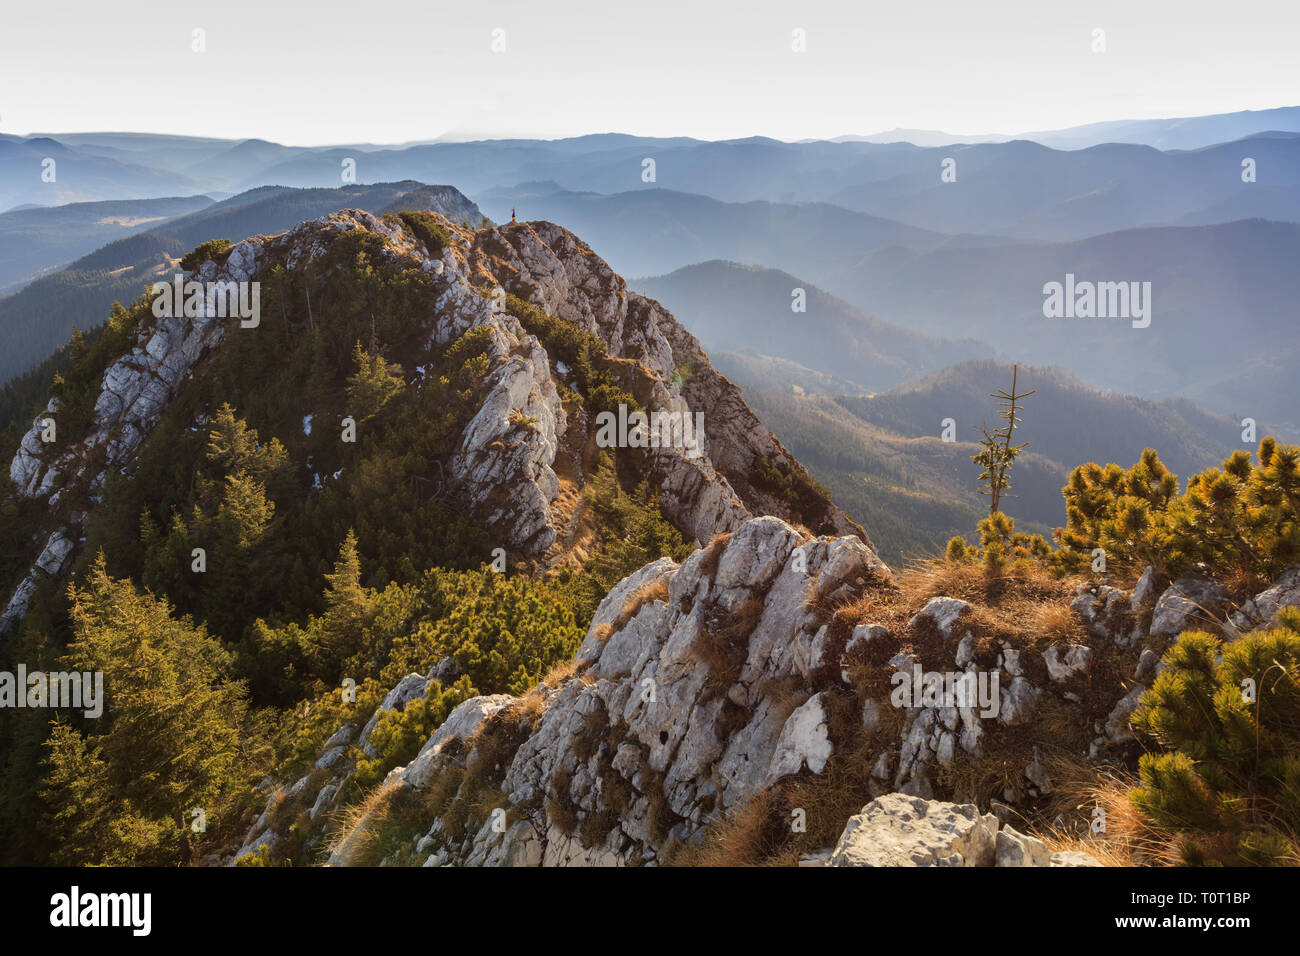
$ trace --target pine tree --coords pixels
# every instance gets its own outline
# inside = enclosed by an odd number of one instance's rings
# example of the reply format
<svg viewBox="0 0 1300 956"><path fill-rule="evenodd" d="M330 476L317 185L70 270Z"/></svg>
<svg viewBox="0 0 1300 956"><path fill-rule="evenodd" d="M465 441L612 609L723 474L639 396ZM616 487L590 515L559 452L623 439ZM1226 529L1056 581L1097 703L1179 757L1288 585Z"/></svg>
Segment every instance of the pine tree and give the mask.
<svg viewBox="0 0 1300 956"><path fill-rule="evenodd" d="M1186 862L1249 865L1300 862L1300 849L1294 841L1300 830L1300 608L1285 608L1274 627L1250 633L1229 645L1203 632L1185 632L1164 657L1164 668L1132 717L1132 726L1166 748L1166 752L1143 754L1138 765L1142 784L1131 791L1130 800L1147 824L1164 835Z"/></svg>
<svg viewBox="0 0 1300 956"><path fill-rule="evenodd" d="M1037 390L1022 393L1017 391L1018 366L1013 366L1013 379L1010 391L1000 389L989 396L999 400L999 416L1004 419L1005 424L991 432L984 426L977 429L983 435L979 442L982 450L971 458L984 469L978 480L986 486L980 492L990 498L990 517L999 513L1001 496L1008 493L1011 486L1009 472L1016 458L1028 443L1012 444L1015 427L1021 420L1018 414L1021 409L1020 402Z"/></svg>
<svg viewBox="0 0 1300 956"><path fill-rule="evenodd" d="M105 707L99 720L83 720L84 728L60 723L47 743L49 774L41 797L50 810L46 823L56 862L81 865L174 864L187 861L204 838L187 829L191 810L202 807L216 837L222 821L236 823L235 806L255 777L266 756L263 733L249 714L245 687L223 676L230 671L230 656L203 628L172 617L170 606L126 581L110 578L101 552L82 585L68 587L74 637L61 664L65 670L104 672Z"/></svg>
<svg viewBox="0 0 1300 956"><path fill-rule="evenodd" d="M390 400L402 391L404 384L401 365L388 363L378 351L377 345L372 342L372 351L366 351L358 341L354 348L353 357L358 369L348 380L346 390L348 412L359 422L367 421L379 413Z"/></svg>

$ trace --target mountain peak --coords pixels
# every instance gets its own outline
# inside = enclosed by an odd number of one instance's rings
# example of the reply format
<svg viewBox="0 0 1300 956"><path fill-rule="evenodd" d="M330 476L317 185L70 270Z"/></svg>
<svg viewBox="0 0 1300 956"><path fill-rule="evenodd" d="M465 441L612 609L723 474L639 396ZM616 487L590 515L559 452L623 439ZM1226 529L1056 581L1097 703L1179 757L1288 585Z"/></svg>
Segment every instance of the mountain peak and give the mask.
<svg viewBox="0 0 1300 956"><path fill-rule="evenodd" d="M481 378L466 384L474 398L436 476L453 500L505 546L548 565L562 561L578 530L570 499L581 494L594 472L602 438L613 436L619 453L632 455L666 515L688 539L705 541L759 514L775 514L819 532L866 538L748 409L738 389L715 371L697 341L659 303L627 290L625 282L581 240L556 224L542 221L469 229L434 211L379 216L354 208L308 220L277 236L257 236L206 253L183 278L210 290L221 283L262 287L262 303L271 310L250 326L213 308L211 294L196 316L157 316L144 299L135 306L121 353L108 358L81 411L64 410L56 398L25 435L9 469L20 495L47 503L52 518L41 531L33 570L10 601L0 625L20 617L42 572L56 575L67 566L112 473L131 470L141 449L184 394L238 352L265 364L286 336L328 337L346 349L365 332L389 342L388 355L405 369L425 369L446 348L472 334L484 354ZM366 287L354 285L362 260L399 290L406 307L377 325L373 311L350 304ZM679 440L638 442L637 411L653 423L685 423ZM300 395L310 389L304 380L280 414L287 421L322 413ZM255 381L220 397L237 409L260 405ZM72 419L53 446L40 439L48 416ZM393 386L417 392L424 387L422 371Z"/></svg>

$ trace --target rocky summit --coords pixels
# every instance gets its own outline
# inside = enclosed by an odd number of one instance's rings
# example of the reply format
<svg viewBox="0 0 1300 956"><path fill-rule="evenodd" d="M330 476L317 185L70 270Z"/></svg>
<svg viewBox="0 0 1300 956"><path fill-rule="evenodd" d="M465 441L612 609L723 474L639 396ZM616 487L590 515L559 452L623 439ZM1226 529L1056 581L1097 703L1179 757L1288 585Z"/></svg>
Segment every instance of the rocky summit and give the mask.
<svg viewBox="0 0 1300 956"><path fill-rule="evenodd" d="M444 188L401 193L433 208L343 209L269 236L207 241L162 271L161 287L114 311L99 331L72 341L39 411L15 443L0 517L13 532L0 634L3 653L106 676L106 720L48 723L33 703L4 730L37 786L14 794L13 818L41 819L59 838L20 852L62 863L383 866L684 866L697 865L1061 867L1168 863L1190 852L1242 863L1288 859L1282 823L1235 816L1235 797L1213 805L1227 840L1172 829L1170 805L1240 776L1241 732L1262 720L1284 806L1290 699L1262 674L1300 657L1300 575L1292 539L1297 451L1269 440L1180 488L1151 450L1133 468L1080 466L1064 489L1069 523L1048 542L992 509L976 545L954 537L943 555L888 567L869 536L768 430L691 335L660 303L637 293L576 235L548 221L490 224L465 197ZM204 827L178 831L174 821L198 810ZM235 314L213 298L223 288L239 292ZM1214 755L1204 780L1188 754ZM191 285L205 294L177 308Z"/></svg>
<svg viewBox="0 0 1300 956"><path fill-rule="evenodd" d="M281 236L247 238L184 276L204 284L255 282L272 259L299 273L318 265L341 236L365 232L383 241L383 258L423 272L430 281L420 322L426 350L433 350L475 329L489 330L490 365L479 410L465 426L448 464L460 501L509 547L544 556L573 531L556 505L564 484L580 493L593 450L584 430L579 438L556 389L569 374L504 306L509 294L597 337L646 413L703 414L703 452L663 445L646 449L645 472L659 489L659 500L670 519L695 541L734 529L754 514L774 514L838 533L866 534L827 499L785 500L755 480L763 466L803 475L803 469L748 409L738 389L714 370L697 340L657 303L627 289L625 281L577 237L552 223L515 223L471 232L434 211L428 212L447 241L432 248L392 217L383 219L358 209L303 223ZM87 432L74 442L51 446L41 439L47 415L38 415L10 463L9 474L19 496L45 504L52 511L30 574L13 592L0 616L0 633L21 618L40 575L59 575L84 529L87 507L99 503L108 475L129 469L136 453L188 379L203 372L204 361L231 334L254 334L218 317L210 298L195 315L152 319L137 331L134 346L104 369ZM419 353L402 357L413 366L423 361Z"/></svg>

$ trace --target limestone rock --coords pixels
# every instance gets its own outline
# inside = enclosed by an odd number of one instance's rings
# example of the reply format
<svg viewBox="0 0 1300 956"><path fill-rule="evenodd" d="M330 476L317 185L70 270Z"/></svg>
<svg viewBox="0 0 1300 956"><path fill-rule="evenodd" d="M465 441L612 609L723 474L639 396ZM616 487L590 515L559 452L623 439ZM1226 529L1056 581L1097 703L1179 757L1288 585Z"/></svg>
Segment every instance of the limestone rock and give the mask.
<svg viewBox="0 0 1300 956"><path fill-rule="evenodd" d="M976 807L931 801L895 793L878 798L849 820L829 861L829 866L990 866L994 864L998 822L992 814L981 815Z"/></svg>
<svg viewBox="0 0 1300 956"><path fill-rule="evenodd" d="M1047 845L1038 839L1021 833L1010 826L1004 826L996 835L995 865L999 867L1045 867L1050 865L1052 856L1049 851Z"/></svg>
<svg viewBox="0 0 1300 956"><path fill-rule="evenodd" d="M1134 740L1134 735L1129 725L1131 716L1138 706L1141 696L1148 689L1140 684L1133 687L1114 707L1105 724L1105 738L1114 744L1122 744Z"/></svg>
<svg viewBox="0 0 1300 956"><path fill-rule="evenodd" d="M1100 867L1104 865L1091 855L1081 851L1061 851L1050 855L1050 867Z"/></svg>
<svg viewBox="0 0 1300 956"><path fill-rule="evenodd" d="M776 747L764 785L768 786L779 778L797 773L805 767L814 773L820 773L831 755L832 748L827 725L828 718L824 702L825 694L817 694L794 711L787 720L776 743Z"/></svg>
<svg viewBox="0 0 1300 956"><path fill-rule="evenodd" d="M1133 590L1129 600L1130 609L1135 612L1141 612L1152 606L1160 594L1161 577L1152 566L1148 566L1140 577Z"/></svg>
<svg viewBox="0 0 1300 956"><path fill-rule="evenodd" d="M1228 623L1224 626L1224 634L1230 638L1235 638L1251 630L1271 625L1282 608L1300 605L1300 565L1288 570L1270 587L1245 602L1239 610L1230 615Z"/></svg>
<svg viewBox="0 0 1300 956"><path fill-rule="evenodd" d="M1064 683L1087 674L1092 658L1092 649L1085 645L1070 644L1063 646L1053 645L1044 652L1043 657L1051 679L1057 683Z"/></svg>
<svg viewBox="0 0 1300 956"><path fill-rule="evenodd" d="M1176 580L1161 596L1156 604L1150 628L1150 635L1158 637L1175 637L1189 629L1206 629L1214 633L1218 631L1219 625L1215 616L1222 608L1227 598L1226 590L1216 582L1202 578L1188 576Z"/></svg>
<svg viewBox="0 0 1300 956"><path fill-rule="evenodd" d="M951 637L953 628L961 618L970 612L970 605L965 601L955 598L941 596L932 598L926 604L909 622L909 629L916 627L921 618L929 617L942 635L946 639Z"/></svg>

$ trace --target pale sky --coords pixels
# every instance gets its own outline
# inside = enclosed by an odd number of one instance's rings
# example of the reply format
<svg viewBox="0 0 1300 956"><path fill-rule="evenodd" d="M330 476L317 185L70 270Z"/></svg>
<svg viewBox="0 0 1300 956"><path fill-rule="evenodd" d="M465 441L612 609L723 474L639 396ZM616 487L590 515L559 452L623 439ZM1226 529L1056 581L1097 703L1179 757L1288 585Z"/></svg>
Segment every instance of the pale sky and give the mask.
<svg viewBox="0 0 1300 956"><path fill-rule="evenodd" d="M937 129L964 135L1054 129L1102 120L1197 115L1300 104L1300 1L1225 3L1220 0L984 0L861 0L658 0L635 4L617 0L365 0L179 2L172 0L5 2L0 10L0 132L13 133L125 130L235 138L258 137L294 145L510 137L554 138L599 131L715 139L762 135L789 140L906 128ZM1094 28L1105 30L1106 53L1091 52ZM806 53L791 51L794 29L806 30ZM205 30L206 52L192 52L193 30ZM492 52L493 30L504 30L505 52Z"/></svg>

